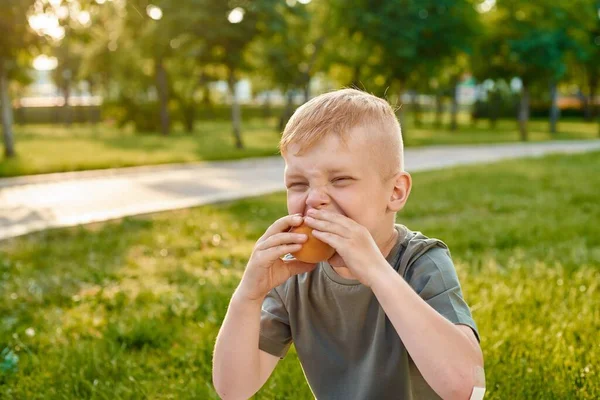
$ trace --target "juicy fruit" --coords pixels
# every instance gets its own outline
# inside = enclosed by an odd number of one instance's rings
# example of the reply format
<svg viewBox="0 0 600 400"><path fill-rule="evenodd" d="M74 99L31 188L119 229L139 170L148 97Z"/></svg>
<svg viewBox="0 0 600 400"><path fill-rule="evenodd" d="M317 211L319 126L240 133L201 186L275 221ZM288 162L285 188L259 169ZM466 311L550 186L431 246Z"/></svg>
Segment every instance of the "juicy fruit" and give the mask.
<svg viewBox="0 0 600 400"><path fill-rule="evenodd" d="M335 253L335 249L323 242L319 240L312 235L312 229L303 223L302 225L292 228L291 232L305 234L308 236L308 240L302 244L302 248L298 251L291 254L298 260L307 263L316 263L321 261L325 261L332 257Z"/></svg>

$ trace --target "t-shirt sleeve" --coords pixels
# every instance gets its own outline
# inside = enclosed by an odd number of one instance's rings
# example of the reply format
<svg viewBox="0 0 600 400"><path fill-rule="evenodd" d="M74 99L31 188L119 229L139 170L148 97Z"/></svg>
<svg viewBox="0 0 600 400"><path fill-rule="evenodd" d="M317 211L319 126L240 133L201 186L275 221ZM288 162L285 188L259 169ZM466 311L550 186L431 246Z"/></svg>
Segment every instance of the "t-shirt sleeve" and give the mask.
<svg viewBox="0 0 600 400"><path fill-rule="evenodd" d="M479 341L479 333L469 308L463 297L461 288L456 271L449 253L447 249L440 247L435 247L428 250L416 259L408 269L405 277L410 286L433 308L451 322L455 324L463 324L471 327Z"/></svg>
<svg viewBox="0 0 600 400"><path fill-rule="evenodd" d="M259 349L278 357L283 358L286 354L292 342L291 329L289 323L289 316L283 300L275 287L275 289L271 290L264 300L262 305L261 316L259 342Z"/></svg>

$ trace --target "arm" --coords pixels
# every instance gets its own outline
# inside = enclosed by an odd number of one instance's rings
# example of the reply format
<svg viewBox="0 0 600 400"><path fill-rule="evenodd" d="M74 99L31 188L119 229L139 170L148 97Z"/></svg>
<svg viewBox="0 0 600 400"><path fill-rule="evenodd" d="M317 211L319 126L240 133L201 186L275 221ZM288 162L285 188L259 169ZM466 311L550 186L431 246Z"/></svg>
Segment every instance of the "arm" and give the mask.
<svg viewBox="0 0 600 400"><path fill-rule="evenodd" d="M265 383L273 371L278 362L279 358L263 351L258 348L261 306L261 301L249 301L243 298L237 291L233 296L215 345L213 372L213 381L216 391L222 399L247 399L257 392Z"/></svg>
<svg viewBox="0 0 600 400"><path fill-rule="evenodd" d="M283 283L293 275L309 271L315 268L317 264L309 264L294 260L282 260L281 257L288 253L298 251L307 239L307 235L288 232L290 227L302 224L302 216L286 216L273 223L256 243L240 284L233 295L225 318L217 338L213 358L213 383L218 394L225 399L249 398L261 388L276 366L278 358L259 349L259 341L261 317L261 306L270 291Z"/></svg>
<svg viewBox="0 0 600 400"><path fill-rule="evenodd" d="M482 352L473 333L469 327L453 324L426 303L397 272L385 264L385 268L378 268L379 273L373 275L371 287L379 302L402 340L420 372L431 387L444 399L468 399L474 387L484 387Z"/></svg>
<svg viewBox="0 0 600 400"><path fill-rule="evenodd" d="M312 233L315 237L334 247L354 276L367 286L371 287L380 304L393 325L417 367L432 389L445 399L468 399L475 386L483 387L483 356L472 332L467 333L464 328L454 325L422 299L396 271L390 267L368 230L347 217L323 210L309 210L305 222L314 229Z"/></svg>

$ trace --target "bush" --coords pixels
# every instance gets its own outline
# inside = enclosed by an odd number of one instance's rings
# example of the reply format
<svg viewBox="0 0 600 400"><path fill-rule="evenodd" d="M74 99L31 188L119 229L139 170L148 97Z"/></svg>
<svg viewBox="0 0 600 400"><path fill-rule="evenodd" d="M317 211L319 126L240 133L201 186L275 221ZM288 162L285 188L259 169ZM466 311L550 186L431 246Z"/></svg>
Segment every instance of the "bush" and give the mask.
<svg viewBox="0 0 600 400"><path fill-rule="evenodd" d="M68 120L73 123L97 123L102 120L101 106L70 106L66 108L59 106L53 107L21 107L15 108L13 113L15 123L20 124L42 124L53 123L55 124L64 123Z"/></svg>
<svg viewBox="0 0 600 400"><path fill-rule="evenodd" d="M103 104L102 109L104 119L112 119L121 127L132 124L136 132L156 132L160 130L160 107L158 102L135 103L128 101L110 101ZM231 120L231 106L227 104L213 104L208 106L205 104L198 104L194 112L194 121L227 121ZM242 105L242 116L243 120L259 118L265 118L267 115L265 109L262 105ZM179 122L185 125L185 120L183 111L176 102L170 102L169 107L170 117L172 123ZM271 106L269 114L271 116L279 117L282 111L282 106Z"/></svg>

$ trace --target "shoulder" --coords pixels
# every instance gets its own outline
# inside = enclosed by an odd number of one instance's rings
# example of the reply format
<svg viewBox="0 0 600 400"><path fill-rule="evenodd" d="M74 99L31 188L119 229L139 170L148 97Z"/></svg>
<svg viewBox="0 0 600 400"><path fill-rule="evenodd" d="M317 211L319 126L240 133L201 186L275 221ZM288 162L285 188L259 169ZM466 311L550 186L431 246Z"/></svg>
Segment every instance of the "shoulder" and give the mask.
<svg viewBox="0 0 600 400"><path fill-rule="evenodd" d="M451 275L455 275L455 269L448 246L441 239L427 237L420 232L406 229L406 236L404 240L404 252L400 265L402 274L406 280L411 281L420 277L434 275L434 274Z"/></svg>
<svg viewBox="0 0 600 400"><path fill-rule="evenodd" d="M448 246L442 240L435 238L431 238L418 231L413 231L403 226L399 226L404 230L404 236L402 244L402 254L400 262L404 267L401 272L405 275L411 267L422 265L424 263L442 264L451 262L451 256Z"/></svg>

